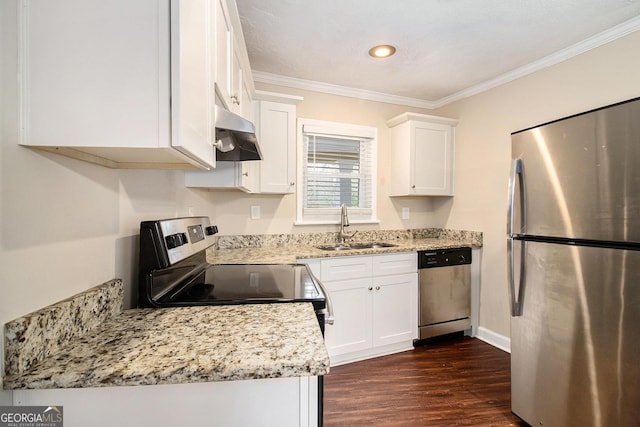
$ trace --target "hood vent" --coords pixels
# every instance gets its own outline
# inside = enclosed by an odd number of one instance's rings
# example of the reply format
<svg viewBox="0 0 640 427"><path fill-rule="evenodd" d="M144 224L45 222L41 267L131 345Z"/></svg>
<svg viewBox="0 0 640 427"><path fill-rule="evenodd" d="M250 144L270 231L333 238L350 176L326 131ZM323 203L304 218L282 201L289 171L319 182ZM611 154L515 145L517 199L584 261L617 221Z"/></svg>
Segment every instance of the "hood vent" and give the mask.
<svg viewBox="0 0 640 427"><path fill-rule="evenodd" d="M215 139L216 141L214 145L217 149L216 158L217 161L233 161L262 160L262 156L255 132L255 128L253 123L217 105L215 107Z"/></svg>

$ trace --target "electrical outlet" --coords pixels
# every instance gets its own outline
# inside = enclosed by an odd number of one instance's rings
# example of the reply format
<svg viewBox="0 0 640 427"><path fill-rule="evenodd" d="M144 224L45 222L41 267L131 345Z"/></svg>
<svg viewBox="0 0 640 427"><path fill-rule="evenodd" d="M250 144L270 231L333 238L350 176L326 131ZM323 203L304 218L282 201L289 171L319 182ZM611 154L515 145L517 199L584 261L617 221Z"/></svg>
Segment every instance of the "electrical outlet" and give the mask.
<svg viewBox="0 0 640 427"><path fill-rule="evenodd" d="M402 219L405 220L410 219L410 208L406 207L405 207L403 208L402 209Z"/></svg>
<svg viewBox="0 0 640 427"><path fill-rule="evenodd" d="M251 219L259 219L260 217L260 206L254 205L252 206L251 207Z"/></svg>

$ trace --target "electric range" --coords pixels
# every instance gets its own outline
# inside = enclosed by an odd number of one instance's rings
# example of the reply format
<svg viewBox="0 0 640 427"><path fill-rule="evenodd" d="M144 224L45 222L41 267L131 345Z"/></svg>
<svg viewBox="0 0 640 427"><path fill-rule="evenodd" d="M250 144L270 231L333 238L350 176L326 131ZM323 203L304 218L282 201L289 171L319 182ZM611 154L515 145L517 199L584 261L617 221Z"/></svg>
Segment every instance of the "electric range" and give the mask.
<svg viewBox="0 0 640 427"><path fill-rule="evenodd" d="M330 300L320 281L316 279L305 264L214 264L207 262L206 250L215 243L215 234L219 231L215 225L211 225L208 217L186 217L141 222L140 235L138 307L157 307L155 308L186 306L307 302L313 305L323 336L325 323L333 323L332 310ZM318 425L322 426L323 378L318 377Z"/></svg>

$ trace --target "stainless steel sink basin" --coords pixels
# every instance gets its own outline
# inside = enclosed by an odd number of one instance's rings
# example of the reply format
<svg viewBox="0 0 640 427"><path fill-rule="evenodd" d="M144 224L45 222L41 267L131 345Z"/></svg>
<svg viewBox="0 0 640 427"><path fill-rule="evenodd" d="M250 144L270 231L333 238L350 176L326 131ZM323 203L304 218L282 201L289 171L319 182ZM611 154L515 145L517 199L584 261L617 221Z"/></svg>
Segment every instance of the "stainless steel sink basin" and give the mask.
<svg viewBox="0 0 640 427"><path fill-rule="evenodd" d="M388 243L378 242L372 242L370 243L361 243L353 244L352 243L351 248L356 249L371 249L380 248L395 247L398 245Z"/></svg>
<svg viewBox="0 0 640 427"><path fill-rule="evenodd" d="M329 251L336 251L351 250L352 248L351 246L345 245L341 245L337 244L339 245L329 245L317 246L318 249Z"/></svg>
<svg viewBox="0 0 640 427"><path fill-rule="evenodd" d="M335 244L337 245L329 245L317 246L318 249L329 251L341 251L355 249L372 249L381 248L394 247L398 245L388 243L378 242L370 242L368 243L357 243L345 245Z"/></svg>

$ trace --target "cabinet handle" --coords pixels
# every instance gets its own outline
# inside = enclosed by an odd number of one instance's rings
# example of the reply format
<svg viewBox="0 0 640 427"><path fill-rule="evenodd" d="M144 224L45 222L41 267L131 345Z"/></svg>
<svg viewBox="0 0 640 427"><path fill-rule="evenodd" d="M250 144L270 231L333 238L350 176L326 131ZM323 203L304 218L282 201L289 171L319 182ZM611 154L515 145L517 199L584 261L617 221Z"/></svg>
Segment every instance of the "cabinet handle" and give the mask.
<svg viewBox="0 0 640 427"><path fill-rule="evenodd" d="M237 95L231 95L230 98L233 104L240 105L240 102Z"/></svg>
<svg viewBox="0 0 640 427"><path fill-rule="evenodd" d="M290 182L290 186L294 186L295 184L295 182Z"/></svg>
<svg viewBox="0 0 640 427"><path fill-rule="evenodd" d="M241 174L244 175L242 176L248 177L248 172L245 172Z"/></svg>
<svg viewBox="0 0 640 427"><path fill-rule="evenodd" d="M371 291L373 290L373 287L368 287L368 290Z"/></svg>
<svg viewBox="0 0 640 427"><path fill-rule="evenodd" d="M379 291L380 290L380 286L376 286L376 288L375 289Z"/></svg>
<svg viewBox="0 0 640 427"><path fill-rule="evenodd" d="M412 185L411 188L414 189L417 187L414 185Z"/></svg>

